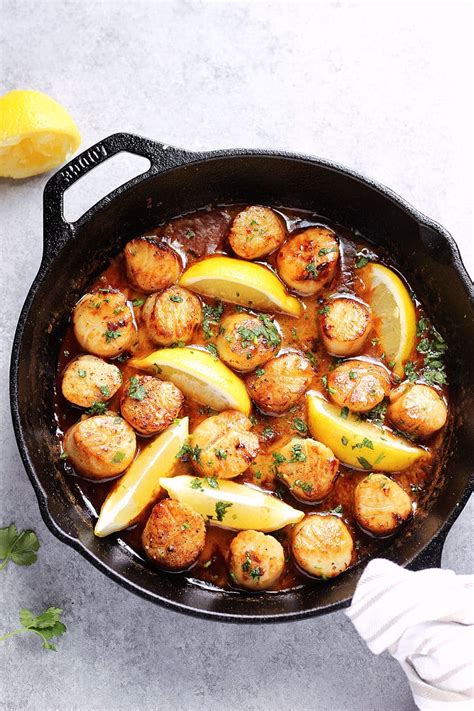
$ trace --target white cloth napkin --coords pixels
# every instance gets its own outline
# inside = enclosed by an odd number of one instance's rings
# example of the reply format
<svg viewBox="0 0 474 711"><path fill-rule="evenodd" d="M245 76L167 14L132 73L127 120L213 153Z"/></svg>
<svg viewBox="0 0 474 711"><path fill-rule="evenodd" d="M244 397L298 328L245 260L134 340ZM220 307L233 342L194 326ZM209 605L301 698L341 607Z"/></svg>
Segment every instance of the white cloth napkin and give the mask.
<svg viewBox="0 0 474 711"><path fill-rule="evenodd" d="M458 575L448 570L428 569L417 572L408 571L387 560L374 558L367 566L359 582L351 605L346 613L372 652L378 654L387 649L399 662L408 678L416 705L423 711L474 711L474 576Z"/></svg>

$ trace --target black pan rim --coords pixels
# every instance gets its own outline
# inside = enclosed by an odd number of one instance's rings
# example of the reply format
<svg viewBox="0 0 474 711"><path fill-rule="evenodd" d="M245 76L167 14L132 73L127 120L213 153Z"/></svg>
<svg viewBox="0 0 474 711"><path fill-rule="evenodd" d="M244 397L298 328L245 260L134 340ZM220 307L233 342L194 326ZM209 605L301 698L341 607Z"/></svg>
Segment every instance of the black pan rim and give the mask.
<svg viewBox="0 0 474 711"><path fill-rule="evenodd" d="M328 613L350 605L351 597L320 607L290 612L253 615L212 611L195 608L152 593L140 587L115 571L96 557L78 540L70 535L61 527L52 514L39 479L29 458L28 451L23 435L18 398L18 381L19 357L24 329L31 306L39 285L49 270L51 262L45 246L38 272L29 290L20 314L13 342L10 373L10 398L13 426L22 461L35 492L42 517L49 530L60 540L76 550L99 570L128 590L143 598L179 612L202 618L231 622L264 623L283 622ZM191 164L228 158L245 157L286 159L305 162L341 173L357 180L400 207L417 222L436 231L449 246L454 267L471 304L474 305L474 288L465 268L456 242L447 230L423 214L387 187L339 164L305 155L281 151L233 149L200 153L192 153L175 149L184 156L184 160L162 172L179 169ZM449 515L422 549L404 562L407 567L426 553L430 546L438 540L443 541L468 499L472 489L472 479L467 484L461 497L455 502ZM75 232L108 203L126 191L132 190L139 183L151 179L153 175L145 174L116 189L93 206L72 225ZM49 179L45 190L56 177L60 171ZM130 137L130 133L114 135ZM76 233L70 238L77 239Z"/></svg>

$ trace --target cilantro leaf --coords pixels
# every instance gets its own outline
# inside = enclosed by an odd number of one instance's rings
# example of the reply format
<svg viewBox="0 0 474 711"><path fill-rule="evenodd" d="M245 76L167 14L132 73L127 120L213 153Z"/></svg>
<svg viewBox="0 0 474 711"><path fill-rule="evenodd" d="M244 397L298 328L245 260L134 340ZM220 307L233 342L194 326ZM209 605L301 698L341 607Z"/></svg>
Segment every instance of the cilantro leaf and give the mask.
<svg viewBox="0 0 474 711"><path fill-rule="evenodd" d="M59 608L51 607L36 617L29 609L21 608L19 615L20 627L0 637L0 642L7 640L17 634L30 632L40 637L43 642L43 648L52 651L56 651L56 645L50 642L51 638L60 637L66 632L66 626L60 620L63 610Z"/></svg>
<svg viewBox="0 0 474 711"><path fill-rule="evenodd" d="M0 558L2 561L0 564L0 571L4 568L10 559L17 565L23 565L28 566L34 563L37 558L37 552L40 546L39 541L35 533L31 530L25 530L18 533L16 526L13 522L10 526L0 529Z"/></svg>

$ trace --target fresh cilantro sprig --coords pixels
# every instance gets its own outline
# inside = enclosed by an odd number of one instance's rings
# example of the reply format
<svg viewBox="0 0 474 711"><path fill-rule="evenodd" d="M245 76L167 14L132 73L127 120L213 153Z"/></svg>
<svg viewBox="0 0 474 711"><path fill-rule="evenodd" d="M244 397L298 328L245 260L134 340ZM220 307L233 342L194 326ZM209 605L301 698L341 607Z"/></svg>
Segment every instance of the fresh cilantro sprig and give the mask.
<svg viewBox="0 0 474 711"><path fill-rule="evenodd" d="M66 630L66 626L60 620L63 610L59 608L51 607L36 617L30 610L24 608L20 609L19 618L21 627L13 630L0 637L0 643L18 634L27 633L34 633L42 639L44 649L52 651L56 651L56 645L49 641L53 638L62 636Z"/></svg>
<svg viewBox="0 0 474 711"><path fill-rule="evenodd" d="M31 530L17 531L16 525L12 523L11 525L0 529L0 558L2 561L0 564L0 571L6 566L9 560L17 565L24 566L28 566L34 563L37 558L37 552L40 546L39 541L35 533Z"/></svg>

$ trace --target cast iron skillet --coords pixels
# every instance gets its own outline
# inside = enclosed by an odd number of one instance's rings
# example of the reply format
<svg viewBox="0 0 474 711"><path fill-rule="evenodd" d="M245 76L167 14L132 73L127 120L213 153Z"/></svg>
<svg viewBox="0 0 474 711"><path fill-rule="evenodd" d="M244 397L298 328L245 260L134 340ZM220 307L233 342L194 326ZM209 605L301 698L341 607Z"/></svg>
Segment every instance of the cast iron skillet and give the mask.
<svg viewBox="0 0 474 711"><path fill-rule="evenodd" d="M44 190L44 252L39 271L24 304L14 339L11 368L11 400L14 428L23 462L37 495L43 519L52 532L116 582L147 599L187 613L231 621L283 621L331 611L348 604L364 567L360 564L332 582L313 583L292 592L254 595L211 590L187 582L183 577L151 571L139 558L113 538L99 539L93 536L94 520L74 478L64 474L58 459L52 396L59 342L65 331L71 309L93 279L130 238L178 214L212 203L257 203L311 209L333 221L359 231L370 241L387 249L410 282L450 346L448 368L455 415L443 459L431 492L429 513L406 528L384 551L384 557L411 568L438 566L445 537L468 498L474 437L474 394L472 386L474 327L473 315L474 291L452 237L441 227L419 213L389 190L338 165L309 157L278 152L235 150L194 154L129 134L115 134L94 145L53 175ZM150 159L150 170L112 192L71 225L64 220L62 210L64 190L90 170L122 150Z"/></svg>

